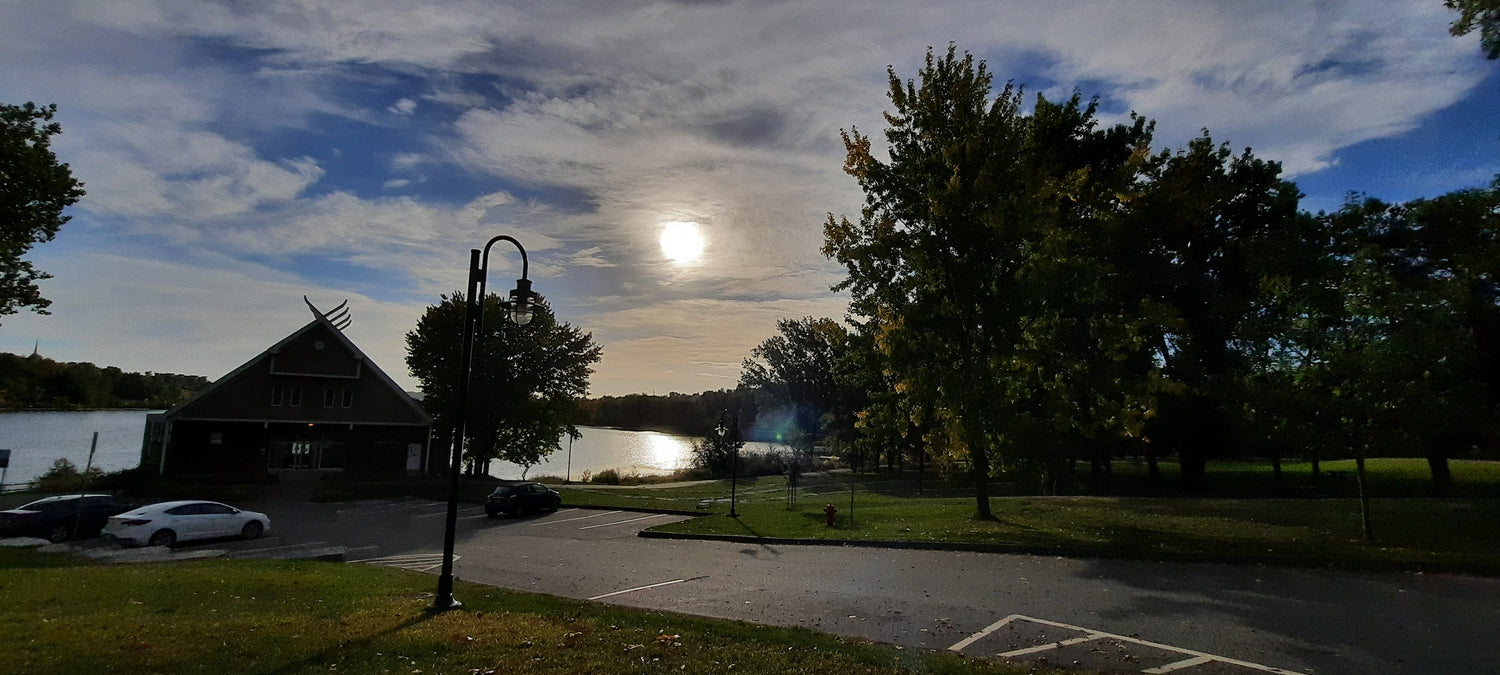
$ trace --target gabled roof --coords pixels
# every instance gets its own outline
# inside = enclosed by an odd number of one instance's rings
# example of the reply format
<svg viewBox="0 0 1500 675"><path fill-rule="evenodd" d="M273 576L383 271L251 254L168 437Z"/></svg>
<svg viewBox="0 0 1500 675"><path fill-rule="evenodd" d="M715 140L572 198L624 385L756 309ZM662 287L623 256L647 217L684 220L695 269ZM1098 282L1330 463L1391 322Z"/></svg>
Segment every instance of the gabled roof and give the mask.
<svg viewBox="0 0 1500 675"><path fill-rule="evenodd" d="M169 419L178 418L193 419L188 414L197 403L210 398L218 391L244 374L261 365L269 369L271 361L288 346L296 342L315 329L322 327L361 364L361 369L367 372L398 398L400 402L424 424L431 424L431 418L424 409L358 348L329 317L313 308L314 320L303 326L261 353L215 381L188 400L166 411L163 416Z"/></svg>

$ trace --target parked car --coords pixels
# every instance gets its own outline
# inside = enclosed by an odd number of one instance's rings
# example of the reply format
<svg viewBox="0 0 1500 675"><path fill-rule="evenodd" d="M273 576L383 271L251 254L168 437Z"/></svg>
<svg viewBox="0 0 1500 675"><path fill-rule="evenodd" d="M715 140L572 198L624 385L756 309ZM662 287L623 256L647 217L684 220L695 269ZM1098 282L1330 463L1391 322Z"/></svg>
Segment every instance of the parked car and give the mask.
<svg viewBox="0 0 1500 675"><path fill-rule="evenodd" d="M128 510L132 507L107 494L74 494L48 497L31 502L15 509L0 511L0 536L9 537L23 536L44 538L55 543L74 538L89 538L98 536L109 517Z"/></svg>
<svg viewBox="0 0 1500 675"><path fill-rule="evenodd" d="M529 513L542 510L555 511L561 506L561 495L556 491L540 483L529 481L505 481L494 489L486 499L485 510L489 517L496 518L502 513L513 515L520 513Z"/></svg>
<svg viewBox="0 0 1500 675"><path fill-rule="evenodd" d="M126 546L146 545L155 546L168 546L181 541L237 536L249 539L260 537L270 530L270 520L265 514L236 508L222 503L207 501L171 501L144 506L109 518L103 530L103 537L114 539Z"/></svg>

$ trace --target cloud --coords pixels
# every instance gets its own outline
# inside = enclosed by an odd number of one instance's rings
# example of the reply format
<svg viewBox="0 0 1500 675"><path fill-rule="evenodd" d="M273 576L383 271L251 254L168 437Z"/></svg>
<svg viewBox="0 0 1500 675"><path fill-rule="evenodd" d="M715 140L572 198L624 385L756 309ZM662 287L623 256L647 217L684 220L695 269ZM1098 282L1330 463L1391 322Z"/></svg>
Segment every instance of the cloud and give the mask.
<svg viewBox="0 0 1500 675"><path fill-rule="evenodd" d="M409 116L414 113L418 105L415 100L408 98L401 98L394 104L387 109L390 113L403 116Z"/></svg>
<svg viewBox="0 0 1500 675"><path fill-rule="evenodd" d="M87 185L88 195L65 233L121 245L120 259L80 258L42 269L98 264L141 270L140 278L81 280L60 277L52 325L82 331L88 311L119 326L91 360L166 358L157 346L163 326L211 359L182 356L194 368L222 368L228 354L266 346L233 331L237 323L291 330L273 317L308 290L358 296L382 326L360 345L394 356L425 303L464 285L467 250L501 233L525 242L533 279L566 320L594 332L607 349L595 380L595 393L727 386L740 360L786 316L842 316L845 297L828 292L843 272L819 253L825 215L858 217L863 197L843 169L839 130L855 126L881 140L888 65L902 78L915 77L927 46L943 49L950 40L987 61L999 84L1015 76L1051 98L1100 95L1109 121L1134 110L1158 121L1158 144L1178 148L1206 126L1217 139L1279 161L1294 175L1327 167L1340 148L1405 132L1464 97L1484 76L1472 43L1447 36L1448 11L1432 0L1329 0L1303 3L1115 2L753 3L396 2L183 3L154 0L62 0L9 6L0 29L0 90L21 100L58 101L65 130L56 147ZM700 223L707 242L703 258L690 267L671 263L657 245L660 225L677 219ZM519 272L519 256L496 249L491 279ZM45 329L59 340L86 334ZM139 303L137 320L119 310Z"/></svg>

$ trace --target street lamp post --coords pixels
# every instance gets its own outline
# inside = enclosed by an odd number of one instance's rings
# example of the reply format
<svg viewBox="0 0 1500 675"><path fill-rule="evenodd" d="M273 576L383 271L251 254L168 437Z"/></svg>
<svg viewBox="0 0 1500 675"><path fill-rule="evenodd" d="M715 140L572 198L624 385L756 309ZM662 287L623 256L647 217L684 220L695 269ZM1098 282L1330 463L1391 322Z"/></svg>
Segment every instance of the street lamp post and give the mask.
<svg viewBox="0 0 1500 675"><path fill-rule="evenodd" d="M522 274L505 305L512 323L524 326L532 320L533 294L528 276L528 263L525 250L515 238L502 235L490 239L482 249L471 249L469 275L456 405L449 471L450 475L442 568L436 598L428 610L435 613L461 608L463 604L453 597L453 558L456 535L457 505L474 348L482 329L485 289L490 248L501 239L515 245L522 257Z"/></svg>
<svg viewBox="0 0 1500 675"><path fill-rule="evenodd" d="M731 509L730 516L737 518L736 503L738 443L739 438L737 413L725 408L721 413L719 423L716 429L721 443L725 441L727 436L734 444L733 451L731 477ZM731 419L730 425L726 427L725 422L726 415Z"/></svg>

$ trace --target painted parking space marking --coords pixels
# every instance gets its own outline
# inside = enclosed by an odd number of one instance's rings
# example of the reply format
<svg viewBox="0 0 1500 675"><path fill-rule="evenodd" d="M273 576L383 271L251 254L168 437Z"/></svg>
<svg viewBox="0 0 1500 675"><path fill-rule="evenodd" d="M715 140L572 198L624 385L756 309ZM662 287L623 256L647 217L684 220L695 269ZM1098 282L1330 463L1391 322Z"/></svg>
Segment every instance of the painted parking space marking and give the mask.
<svg viewBox="0 0 1500 675"><path fill-rule="evenodd" d="M379 565L423 572L438 568L443 564L443 557L441 553L423 553L419 554L410 554L396 555L348 561L350 563L359 563ZM456 554L452 557L455 563L462 557Z"/></svg>
<svg viewBox="0 0 1500 675"><path fill-rule="evenodd" d="M374 513L383 513L406 510L431 505L432 501L414 498L406 498L397 500L387 500L364 502L358 502L349 508L338 509L336 513L359 513L363 514Z"/></svg>
<svg viewBox="0 0 1500 675"><path fill-rule="evenodd" d="M678 579L625 589L603 594L587 598L587 600L599 600L610 597L634 592L646 590L707 578L707 575L682 579Z"/></svg>
<svg viewBox="0 0 1500 675"><path fill-rule="evenodd" d="M583 520L609 515L621 513L620 511L610 511L606 512L597 512L590 515L563 519L548 520L531 524L532 527L544 526Z"/></svg>
<svg viewBox="0 0 1500 675"><path fill-rule="evenodd" d="M1038 618L1013 613L949 647L950 651L959 652L1005 627L1024 622L1082 633L1080 636L1002 652L995 655L1007 659L1065 649L1072 646L1101 641L1113 641L1117 643L1127 643L1186 657L1157 666L1144 668L1136 672L1157 674L1175 672L1212 664L1220 664L1280 675L1304 675L1297 672L1212 654L1195 650Z"/></svg>
<svg viewBox="0 0 1500 675"><path fill-rule="evenodd" d="M671 514L653 514L620 521L591 525L578 528L584 530L605 527L622 524L626 524L656 518L665 517Z"/></svg>
<svg viewBox="0 0 1500 675"><path fill-rule="evenodd" d="M432 517L445 516L447 511L445 506L443 509L434 513L427 513L414 515L413 518L427 518ZM483 510L483 506L466 506L458 509L458 514L466 514Z"/></svg>

